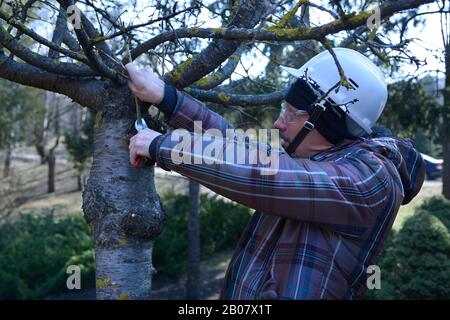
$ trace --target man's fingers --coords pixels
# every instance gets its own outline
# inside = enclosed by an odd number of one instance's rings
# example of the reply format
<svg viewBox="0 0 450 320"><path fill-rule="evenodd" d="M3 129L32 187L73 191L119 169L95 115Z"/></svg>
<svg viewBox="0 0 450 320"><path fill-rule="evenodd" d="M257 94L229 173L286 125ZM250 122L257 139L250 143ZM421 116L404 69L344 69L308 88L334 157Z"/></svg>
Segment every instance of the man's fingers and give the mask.
<svg viewBox="0 0 450 320"><path fill-rule="evenodd" d="M134 151L134 149L131 149L130 152L130 163L133 164L134 164L135 160L137 156L137 155Z"/></svg>
<svg viewBox="0 0 450 320"><path fill-rule="evenodd" d="M138 70L136 66L132 63L131 62L127 64L126 63L125 67L129 76L130 77L132 81L136 81L137 74Z"/></svg>
<svg viewBox="0 0 450 320"><path fill-rule="evenodd" d="M135 161L135 160L137 156L135 143L136 135L132 137L131 136L129 147L129 156L130 162L133 166Z"/></svg>
<svg viewBox="0 0 450 320"><path fill-rule="evenodd" d="M131 81L128 81L128 86L130 90L134 92L134 91L138 90L137 89L136 85Z"/></svg>

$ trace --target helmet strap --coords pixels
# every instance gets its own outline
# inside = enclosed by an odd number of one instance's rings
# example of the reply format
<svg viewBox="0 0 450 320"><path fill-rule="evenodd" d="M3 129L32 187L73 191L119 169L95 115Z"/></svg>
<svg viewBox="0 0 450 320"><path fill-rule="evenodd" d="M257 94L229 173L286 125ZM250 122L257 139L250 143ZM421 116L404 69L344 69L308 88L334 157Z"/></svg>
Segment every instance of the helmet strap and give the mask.
<svg viewBox="0 0 450 320"><path fill-rule="evenodd" d="M326 102L324 98L318 103L314 103L312 106L312 113L310 117L304 124L302 128L296 136L289 145L286 151L289 155L293 155L297 148L305 138L314 128L321 114L326 110L325 104Z"/></svg>

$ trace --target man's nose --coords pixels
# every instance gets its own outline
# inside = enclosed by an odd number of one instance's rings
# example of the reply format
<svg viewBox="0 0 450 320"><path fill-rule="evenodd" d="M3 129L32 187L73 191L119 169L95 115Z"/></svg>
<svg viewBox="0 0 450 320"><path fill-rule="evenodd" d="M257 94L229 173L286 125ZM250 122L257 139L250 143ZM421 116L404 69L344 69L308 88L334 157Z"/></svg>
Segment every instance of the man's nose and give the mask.
<svg viewBox="0 0 450 320"><path fill-rule="evenodd" d="M286 124L281 117L278 117L276 121L275 121L273 126L275 129L279 129L281 131L285 131L286 129Z"/></svg>

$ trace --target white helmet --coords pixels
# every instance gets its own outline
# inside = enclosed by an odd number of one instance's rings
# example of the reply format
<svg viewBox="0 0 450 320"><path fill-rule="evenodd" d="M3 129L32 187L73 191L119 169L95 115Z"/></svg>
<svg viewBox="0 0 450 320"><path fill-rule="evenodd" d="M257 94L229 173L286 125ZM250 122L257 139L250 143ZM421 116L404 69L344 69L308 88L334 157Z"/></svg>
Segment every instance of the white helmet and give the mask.
<svg viewBox="0 0 450 320"><path fill-rule="evenodd" d="M347 114L347 130L355 136L360 136L365 133L370 134L372 133L371 127L373 127L380 116L386 104L388 95L386 83L382 73L376 65L360 53L351 49L341 48L335 48L334 51L345 75L353 87L353 89L349 89L341 86L337 93L334 89L327 97L329 102L339 105ZM317 84L324 94L341 80L335 61L327 49L311 59L299 69L281 66L281 68L297 78L306 77ZM348 103L354 100L358 100L353 103Z"/></svg>

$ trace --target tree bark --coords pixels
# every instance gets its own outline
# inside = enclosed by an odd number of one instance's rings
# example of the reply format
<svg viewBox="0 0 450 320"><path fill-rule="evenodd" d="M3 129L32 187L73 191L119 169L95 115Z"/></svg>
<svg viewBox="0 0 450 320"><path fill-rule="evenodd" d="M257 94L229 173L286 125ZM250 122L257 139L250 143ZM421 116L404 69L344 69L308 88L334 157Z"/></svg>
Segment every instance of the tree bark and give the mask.
<svg viewBox="0 0 450 320"><path fill-rule="evenodd" d="M199 184L191 179L189 182L189 196L188 225L188 267L186 287L186 299L199 299L200 270L200 258L201 254L199 212Z"/></svg>
<svg viewBox="0 0 450 320"><path fill-rule="evenodd" d="M448 199L450 199L450 44L445 44L445 55L446 75L446 79L444 93L443 120L443 162L444 160L443 169L443 189L442 194Z"/></svg>
<svg viewBox="0 0 450 320"><path fill-rule="evenodd" d="M110 92L110 98L103 107L104 112L97 116L94 128L94 149L93 162L88 181L83 193L83 208L86 219L93 231L96 266L96 279L97 299L149 299L151 295L151 277L154 270L152 263L152 240L159 235L162 230L165 216L161 209L159 196L156 192L154 182L154 167L144 166L137 169L130 165L128 148L129 138L134 132L133 124L135 115L130 113L132 100L128 90L123 89Z"/></svg>
<svg viewBox="0 0 450 320"><path fill-rule="evenodd" d="M55 156L53 151L50 151L47 158L48 168L48 193L52 193L55 192L55 165L56 161Z"/></svg>

